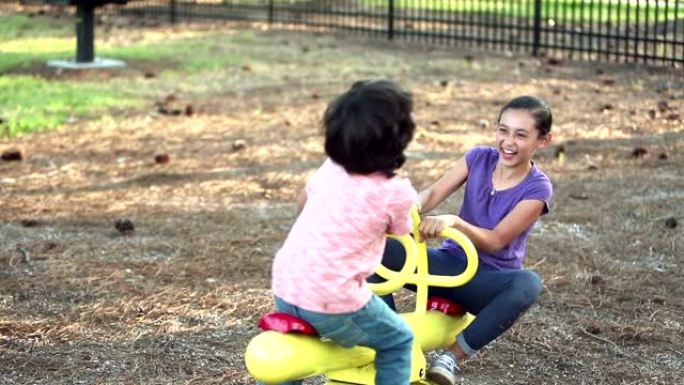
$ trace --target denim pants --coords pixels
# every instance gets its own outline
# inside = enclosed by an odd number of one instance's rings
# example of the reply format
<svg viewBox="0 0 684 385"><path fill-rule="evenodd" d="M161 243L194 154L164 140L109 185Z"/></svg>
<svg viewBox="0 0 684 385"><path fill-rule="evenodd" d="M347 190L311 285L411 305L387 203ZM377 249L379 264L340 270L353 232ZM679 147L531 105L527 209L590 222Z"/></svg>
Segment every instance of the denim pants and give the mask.
<svg viewBox="0 0 684 385"><path fill-rule="evenodd" d="M465 285L453 288L431 287L428 291L428 296L440 296L454 301L470 313L478 317L459 335L456 342L466 354L472 355L505 332L524 312L536 302L542 290L542 282L537 274L529 270L499 270L480 264L475 276ZM460 274L466 267L465 253L456 254L428 247L428 269L430 274L447 276ZM396 240L388 240L382 263L392 270L400 270L404 263L405 251L402 245ZM395 308L392 294L383 297L390 307ZM385 280L374 274L367 281L372 282L381 282ZM415 285L405 285L409 290L416 291Z"/></svg>
<svg viewBox="0 0 684 385"><path fill-rule="evenodd" d="M327 314L308 311L292 305L275 296L276 307L279 311L293 315L305 320L313 326L321 337L328 338L347 348L359 345L372 348L376 351L375 366L376 372L375 385L408 385L410 377L413 334L407 323L378 297L373 295L372 299L361 309L352 313L334 314ZM285 384L302 384L302 380Z"/></svg>

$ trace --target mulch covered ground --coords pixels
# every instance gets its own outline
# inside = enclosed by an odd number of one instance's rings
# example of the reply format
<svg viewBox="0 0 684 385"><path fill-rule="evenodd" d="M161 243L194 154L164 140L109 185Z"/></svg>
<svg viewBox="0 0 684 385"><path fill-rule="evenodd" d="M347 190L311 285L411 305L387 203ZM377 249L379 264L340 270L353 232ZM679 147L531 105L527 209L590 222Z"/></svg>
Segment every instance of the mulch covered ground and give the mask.
<svg viewBox="0 0 684 385"><path fill-rule="evenodd" d="M551 175L556 190L552 213L541 220L530 239L528 266L541 274L546 286L540 302L505 336L463 367L463 384L684 384L684 129L684 84L680 70L608 64L587 64L511 55L494 55L442 47L427 47L322 34L253 30L259 39L292 51L293 66L286 75L265 83L259 69L237 68L239 85L218 93L161 95L135 110L114 112L113 118L76 120L59 130L0 140L0 152L19 150L22 160L0 160L0 383L9 384L252 384L242 358L246 343L257 333L256 319L272 308L269 286L270 263L295 216L294 197L323 158L319 121L327 101L359 78L388 76L410 88L415 94L418 129L405 170L417 188L425 187L474 144L492 144L497 111L510 97L531 93L544 97L554 109L556 145L539 153L537 163ZM356 58L342 73L325 59L330 53ZM143 76L152 69L133 66L122 74L113 72L103 77ZM187 30L217 34L216 26L188 25ZM237 34L251 25L225 24L222 29ZM437 210L457 211L458 195ZM381 61L389 58L402 67L391 71ZM76 82L84 75L65 74ZM401 296L409 308L411 296ZM152 34L166 27L149 28Z"/></svg>

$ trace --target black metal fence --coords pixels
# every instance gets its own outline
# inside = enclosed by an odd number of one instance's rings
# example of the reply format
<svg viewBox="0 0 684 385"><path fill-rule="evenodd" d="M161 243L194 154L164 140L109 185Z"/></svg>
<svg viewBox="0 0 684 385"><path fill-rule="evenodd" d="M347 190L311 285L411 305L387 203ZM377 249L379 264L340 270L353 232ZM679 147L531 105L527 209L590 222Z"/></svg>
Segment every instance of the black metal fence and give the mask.
<svg viewBox="0 0 684 385"><path fill-rule="evenodd" d="M665 64L679 67L684 64L684 0L165 0L161 1L133 0L117 10L123 14L145 18L154 17L174 22L194 21L210 19L237 19L320 27L324 29L364 33L386 38L465 46L481 47L486 49L525 52L536 55L552 55L578 59Z"/></svg>

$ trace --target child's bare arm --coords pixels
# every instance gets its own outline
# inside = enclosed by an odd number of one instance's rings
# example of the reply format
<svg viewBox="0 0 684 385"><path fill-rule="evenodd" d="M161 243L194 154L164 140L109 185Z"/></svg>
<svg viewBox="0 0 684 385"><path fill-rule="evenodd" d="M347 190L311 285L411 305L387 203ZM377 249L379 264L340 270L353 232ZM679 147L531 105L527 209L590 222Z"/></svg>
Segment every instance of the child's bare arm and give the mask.
<svg viewBox="0 0 684 385"><path fill-rule="evenodd" d="M532 225L541 214L545 204L542 200L523 200L516 205L514 209L491 230L479 227L467 222L456 215L445 215L426 217L421 223L420 228L421 236L427 239L436 237L441 230L446 227L452 227L457 229L464 233L473 243L479 249L491 253L495 253L503 248L524 231Z"/></svg>
<svg viewBox="0 0 684 385"><path fill-rule="evenodd" d="M468 167L465 157L461 157L451 169L438 180L419 194L420 209L420 213L426 213L430 211L440 204L445 199L463 185L466 180L468 173Z"/></svg>

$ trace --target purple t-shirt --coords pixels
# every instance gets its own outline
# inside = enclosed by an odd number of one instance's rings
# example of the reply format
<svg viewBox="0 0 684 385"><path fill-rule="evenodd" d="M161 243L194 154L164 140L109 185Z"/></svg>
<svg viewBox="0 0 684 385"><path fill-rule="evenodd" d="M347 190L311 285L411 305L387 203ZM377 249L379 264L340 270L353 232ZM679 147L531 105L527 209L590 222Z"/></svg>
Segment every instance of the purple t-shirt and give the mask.
<svg viewBox="0 0 684 385"><path fill-rule="evenodd" d="M492 182L493 175L499 156L496 148L482 146L473 148L465 156L468 168L468 173L463 203L459 214L462 219L476 226L492 230L521 200L542 200L545 204L542 215L548 213L553 190L552 185L548 177L534 164L528 176L519 184L511 188L503 190L494 190ZM493 255L478 249L480 263L497 270L514 269L521 269L525 258L526 240L532 225L506 246ZM451 240L445 240L440 249L453 253L462 254L460 246Z"/></svg>

